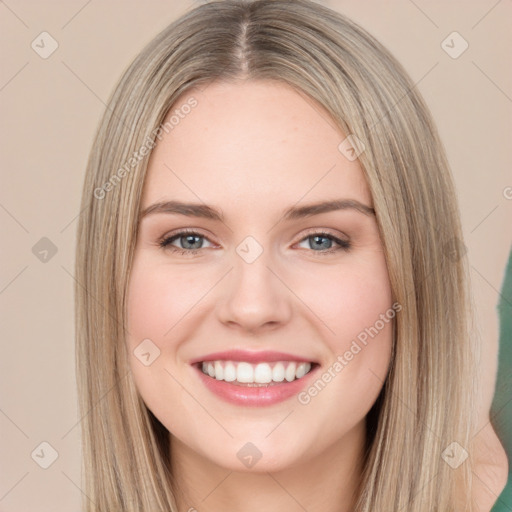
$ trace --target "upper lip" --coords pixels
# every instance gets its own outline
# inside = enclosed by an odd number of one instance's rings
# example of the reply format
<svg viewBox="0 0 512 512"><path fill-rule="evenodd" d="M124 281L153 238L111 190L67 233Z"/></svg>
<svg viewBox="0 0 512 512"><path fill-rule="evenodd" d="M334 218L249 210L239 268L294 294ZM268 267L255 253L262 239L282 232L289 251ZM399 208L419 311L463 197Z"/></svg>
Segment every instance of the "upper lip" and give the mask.
<svg viewBox="0 0 512 512"><path fill-rule="evenodd" d="M270 362L285 361L308 362L317 362L309 358L282 352L272 351L249 351L236 349L232 350L212 353L191 360L190 364L194 364L207 361L215 361L220 360L246 362L253 363Z"/></svg>

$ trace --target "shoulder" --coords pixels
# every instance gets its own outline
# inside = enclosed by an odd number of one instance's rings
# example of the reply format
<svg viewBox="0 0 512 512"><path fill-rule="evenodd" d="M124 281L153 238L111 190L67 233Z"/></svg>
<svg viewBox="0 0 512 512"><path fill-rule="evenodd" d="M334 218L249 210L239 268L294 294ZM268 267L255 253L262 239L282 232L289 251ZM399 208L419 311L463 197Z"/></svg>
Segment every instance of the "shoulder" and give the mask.
<svg viewBox="0 0 512 512"><path fill-rule="evenodd" d="M508 475L508 462L507 455L495 431L490 422L475 436L470 456L472 461L472 470L473 476L472 488L473 502L475 506L475 512L489 512L506 486Z"/></svg>

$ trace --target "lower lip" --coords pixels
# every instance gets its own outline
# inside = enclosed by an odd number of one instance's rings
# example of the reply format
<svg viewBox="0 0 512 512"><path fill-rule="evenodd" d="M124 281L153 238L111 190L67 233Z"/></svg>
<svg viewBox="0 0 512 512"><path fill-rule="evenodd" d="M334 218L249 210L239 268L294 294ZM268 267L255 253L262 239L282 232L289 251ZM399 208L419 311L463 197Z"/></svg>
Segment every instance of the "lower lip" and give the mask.
<svg viewBox="0 0 512 512"><path fill-rule="evenodd" d="M204 374L200 368L195 367L202 381L208 389L222 399L235 405L257 407L272 405L286 400L298 394L308 383L319 367L315 365L304 377L295 380L291 382L284 381L281 383L276 383L266 386L251 387L238 385L228 382L215 379Z"/></svg>

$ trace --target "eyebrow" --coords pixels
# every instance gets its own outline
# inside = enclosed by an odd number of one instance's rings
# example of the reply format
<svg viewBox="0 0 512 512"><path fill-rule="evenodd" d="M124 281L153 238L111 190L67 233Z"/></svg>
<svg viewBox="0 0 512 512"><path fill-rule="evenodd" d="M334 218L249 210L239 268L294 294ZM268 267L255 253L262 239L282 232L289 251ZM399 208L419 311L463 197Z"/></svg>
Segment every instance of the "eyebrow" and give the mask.
<svg viewBox="0 0 512 512"><path fill-rule="evenodd" d="M375 214L375 209L353 199L339 199L335 200L314 203L298 207L291 207L284 211L283 216L284 220L294 220L308 217L328 212L340 210L353 210L369 216ZM140 214L140 219L152 214L160 213L173 214L203 218L223 222L225 221L224 216L221 211L205 204L187 203L174 200L154 203L143 210Z"/></svg>

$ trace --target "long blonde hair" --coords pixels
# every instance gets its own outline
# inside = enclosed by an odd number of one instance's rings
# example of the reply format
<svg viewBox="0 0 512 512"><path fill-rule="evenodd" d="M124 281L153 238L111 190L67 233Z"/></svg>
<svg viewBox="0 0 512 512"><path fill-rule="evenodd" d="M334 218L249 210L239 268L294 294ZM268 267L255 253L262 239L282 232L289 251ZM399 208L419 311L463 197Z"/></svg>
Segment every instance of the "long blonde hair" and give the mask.
<svg viewBox="0 0 512 512"><path fill-rule="evenodd" d="M356 512L427 512L470 509L470 504L455 503L455 485L464 485L469 497L469 459L455 469L447 461L455 449L460 459L468 448L474 421L470 403L475 394L474 339L469 327L470 305L464 249L456 197L445 153L426 105L401 65L371 35L339 13L308 0L275 0L243 1L213 1L189 11L156 36L125 71L109 101L95 137L86 172L78 230L76 258L76 367L81 423L85 511L177 511L175 487L169 460L169 433L146 407L134 386L124 342L126 334L125 304L137 233L140 203L148 159L140 156L142 147L151 148L168 112L178 97L214 81L275 80L287 83L310 96L329 112L333 125L345 135L353 134L365 145L359 159L370 189L386 257L394 299L403 306L395 319L392 362L380 396L368 419L368 447Z"/></svg>

